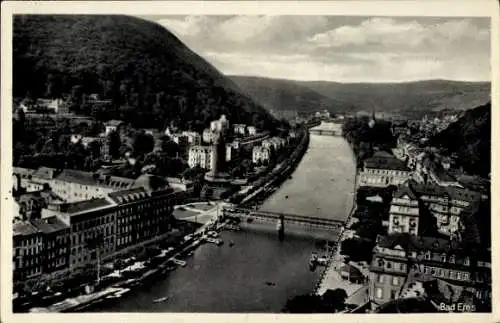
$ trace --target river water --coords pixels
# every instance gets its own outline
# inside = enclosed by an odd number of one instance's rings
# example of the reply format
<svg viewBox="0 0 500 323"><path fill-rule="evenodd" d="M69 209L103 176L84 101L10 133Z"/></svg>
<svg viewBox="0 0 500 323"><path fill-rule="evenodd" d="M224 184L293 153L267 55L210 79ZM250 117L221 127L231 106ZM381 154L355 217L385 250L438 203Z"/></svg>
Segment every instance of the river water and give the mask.
<svg viewBox="0 0 500 323"><path fill-rule="evenodd" d="M220 235L227 242L220 247L208 244L200 246L188 260L186 267L181 267L168 274L152 286L145 286L140 290L123 297L120 302L92 309L101 312L239 312L279 312L286 303L287 298L300 294L312 292L322 271L311 272L307 264L312 251L317 251L313 240L305 238L287 237L284 242L279 242L275 233L247 231L224 232ZM316 136L312 134L308 151L295 171L292 179L286 181L279 190L264 203L263 209L273 211L324 217L345 220L351 208L355 169L354 159L347 143L341 137ZM162 303L153 303L153 299L168 296L168 301ZM227 241L234 241L234 246L230 247ZM267 282L275 283L270 286Z"/></svg>

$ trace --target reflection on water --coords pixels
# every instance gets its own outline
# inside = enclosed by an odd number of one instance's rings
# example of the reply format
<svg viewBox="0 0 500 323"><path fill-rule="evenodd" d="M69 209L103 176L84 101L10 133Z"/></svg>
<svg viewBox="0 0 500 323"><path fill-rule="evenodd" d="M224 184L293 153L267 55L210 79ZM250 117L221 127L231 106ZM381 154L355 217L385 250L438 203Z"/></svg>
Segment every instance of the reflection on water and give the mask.
<svg viewBox="0 0 500 323"><path fill-rule="evenodd" d="M265 202L261 209L266 211L270 211L329 218L339 220L345 220L352 206L355 171L354 157L348 144L342 137L335 137L311 135L309 149L294 173L292 179L285 182L280 189Z"/></svg>

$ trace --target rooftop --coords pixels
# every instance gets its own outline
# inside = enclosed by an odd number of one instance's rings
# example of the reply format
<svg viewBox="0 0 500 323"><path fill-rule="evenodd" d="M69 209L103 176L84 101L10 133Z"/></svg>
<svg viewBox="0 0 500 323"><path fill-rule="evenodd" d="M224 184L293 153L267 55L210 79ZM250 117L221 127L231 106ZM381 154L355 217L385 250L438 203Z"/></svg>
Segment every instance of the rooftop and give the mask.
<svg viewBox="0 0 500 323"><path fill-rule="evenodd" d="M65 169L56 177L57 180L76 183L84 185L106 187L120 189L126 189L130 187L135 181L132 179L122 177L112 176L91 173L77 170Z"/></svg>
<svg viewBox="0 0 500 323"><path fill-rule="evenodd" d="M54 168L45 167L41 166L43 167L39 167L33 174L33 177L49 180L53 179L59 172L60 171Z"/></svg>
<svg viewBox="0 0 500 323"><path fill-rule="evenodd" d="M74 215L93 210L102 208L113 205L111 202L104 198L96 198L98 199L93 199L82 201L71 203L67 203L56 205L52 205L58 207L60 212L67 213L71 215Z"/></svg>
<svg viewBox="0 0 500 323"><path fill-rule="evenodd" d="M31 220L31 223L41 231L46 234L48 234L66 229L68 228L68 226L57 218L58 217L53 216L48 218Z"/></svg>
<svg viewBox="0 0 500 323"><path fill-rule="evenodd" d="M471 202L479 200L481 196L479 193L466 189L458 187L450 187L440 186L436 184L428 183L426 184L422 183L418 183L410 179L409 184L411 189L419 195L442 196L447 196L454 200L460 200L464 201Z"/></svg>
<svg viewBox="0 0 500 323"><path fill-rule="evenodd" d="M435 238L431 237L415 236L407 234L393 234L386 236L379 236L377 240L377 247L393 249L398 246L408 251L430 251L447 253L448 252L456 252L462 248L458 242L445 239Z"/></svg>
<svg viewBox="0 0 500 323"><path fill-rule="evenodd" d="M393 197L396 198L401 198L405 196L407 196L411 199L416 200L417 198L417 196L413 190L407 185L400 185L396 191L394 193Z"/></svg>
<svg viewBox="0 0 500 323"><path fill-rule="evenodd" d="M389 154L385 156L383 155L374 156L365 160L364 164L366 168L379 169L397 170L404 171L409 171L409 170L404 162L396 158L395 156Z"/></svg>
<svg viewBox="0 0 500 323"><path fill-rule="evenodd" d="M148 197L149 195L145 190L144 188L140 187L136 188L134 188L122 191L114 192L107 195L116 203L121 204L123 204L127 203Z"/></svg>
<svg viewBox="0 0 500 323"><path fill-rule="evenodd" d="M15 222L13 225L13 235L16 236L24 235L25 236L34 234L42 232L38 229L38 228L29 222L25 221L21 222Z"/></svg>
<svg viewBox="0 0 500 323"><path fill-rule="evenodd" d="M34 174L36 170L34 169L18 167L13 167L13 173L19 175L24 178L24 177L28 177Z"/></svg>
<svg viewBox="0 0 500 323"><path fill-rule="evenodd" d="M119 126L124 123L123 121L119 120L110 120L105 123L106 126Z"/></svg>

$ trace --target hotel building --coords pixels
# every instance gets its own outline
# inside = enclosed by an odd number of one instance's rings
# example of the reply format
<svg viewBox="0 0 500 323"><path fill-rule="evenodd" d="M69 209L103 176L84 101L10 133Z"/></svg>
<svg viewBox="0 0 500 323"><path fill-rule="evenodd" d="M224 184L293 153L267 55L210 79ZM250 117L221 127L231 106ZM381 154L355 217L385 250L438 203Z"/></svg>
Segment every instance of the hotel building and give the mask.
<svg viewBox="0 0 500 323"><path fill-rule="evenodd" d="M363 169L360 174L358 182L359 186L386 187L392 185L399 185L411 178L412 172L406 167L405 163L388 153L382 152L377 152L374 156L365 160Z"/></svg>
<svg viewBox="0 0 500 323"><path fill-rule="evenodd" d="M369 299L379 305L388 301L404 296L405 284L410 273L416 272L434 277L456 285L465 286L473 290L476 294L486 296L491 295L491 260L486 253L475 252L474 256L468 255L465 249L455 241L426 237L420 237L403 234L396 234L387 236L379 236L374 251L374 256L370 268Z"/></svg>
<svg viewBox="0 0 500 323"><path fill-rule="evenodd" d="M211 164L214 157L213 146L190 146L188 154L188 165L192 168L197 167L197 166L211 171Z"/></svg>

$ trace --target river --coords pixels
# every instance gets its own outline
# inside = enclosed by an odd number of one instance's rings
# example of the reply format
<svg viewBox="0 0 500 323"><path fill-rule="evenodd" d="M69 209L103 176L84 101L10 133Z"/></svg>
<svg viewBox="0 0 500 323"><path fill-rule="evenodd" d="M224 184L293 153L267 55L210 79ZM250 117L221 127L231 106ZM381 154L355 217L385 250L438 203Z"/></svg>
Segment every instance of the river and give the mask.
<svg viewBox="0 0 500 323"><path fill-rule="evenodd" d="M239 312L279 312L283 307L288 297L311 292L320 277L321 271L311 272L307 263L312 251L317 251L313 240L305 238L289 237L280 243L275 233L240 231L238 232L224 232L220 235L226 242L223 246L207 245L200 246L188 260L186 267L181 267L168 274L152 286L147 286L124 297L118 303L92 309L99 312ZM332 218L341 220L345 220L351 208L355 169L354 160L349 146L342 138L311 135L308 151L293 174L293 178L283 183L282 187L265 202L262 208L266 210ZM166 302L154 304L152 300L165 296L169 297ZM234 241L234 246L230 247L227 241ZM270 281L275 285L269 285L265 283Z"/></svg>

